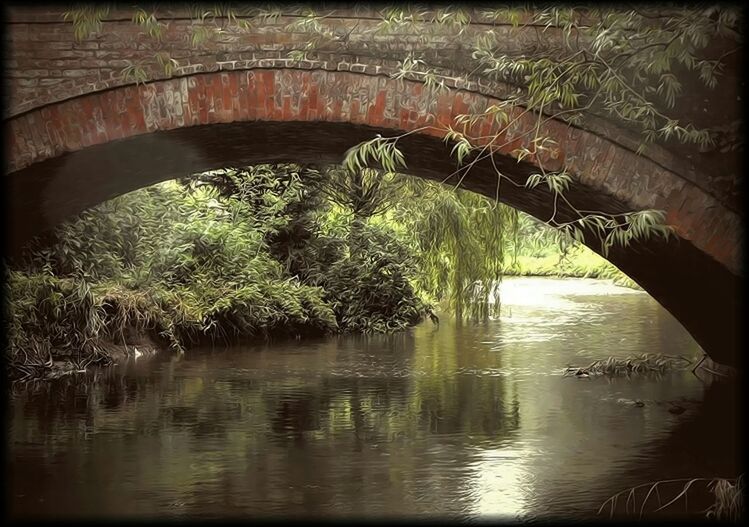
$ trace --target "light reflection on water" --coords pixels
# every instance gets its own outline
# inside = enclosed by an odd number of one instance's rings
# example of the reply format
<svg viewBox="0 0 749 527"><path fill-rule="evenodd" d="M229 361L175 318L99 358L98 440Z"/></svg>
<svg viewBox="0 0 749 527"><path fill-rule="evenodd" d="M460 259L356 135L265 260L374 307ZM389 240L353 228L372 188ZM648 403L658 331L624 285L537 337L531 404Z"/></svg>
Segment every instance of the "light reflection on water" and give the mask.
<svg viewBox="0 0 749 527"><path fill-rule="evenodd" d="M443 316L439 327L426 323L396 336L355 336L195 351L182 358L167 355L92 374L90 384L68 379L24 391L11 404L9 506L17 516L163 516L314 515L475 517L485 515L515 518L592 516L606 497L628 486L662 478L724 474L734 465L731 427L721 420L707 388L689 372L672 374L660 379L578 379L560 376L567 364L584 365L609 355L624 356L648 352L697 356L699 348L674 319L644 293L616 287L597 280L507 279L502 284L503 311L501 319L478 325L458 325ZM673 400L688 408L681 416L667 412ZM635 398L646 403L642 408L625 403ZM716 455L704 456L713 444Z"/></svg>

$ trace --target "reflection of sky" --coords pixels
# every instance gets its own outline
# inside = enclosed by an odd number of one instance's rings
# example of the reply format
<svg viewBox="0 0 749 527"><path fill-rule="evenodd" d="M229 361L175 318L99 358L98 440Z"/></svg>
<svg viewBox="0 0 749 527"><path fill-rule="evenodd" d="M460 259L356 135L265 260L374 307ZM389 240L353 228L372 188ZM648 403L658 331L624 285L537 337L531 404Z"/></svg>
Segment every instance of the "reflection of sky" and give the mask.
<svg viewBox="0 0 749 527"><path fill-rule="evenodd" d="M561 326L599 321L613 314L603 308L601 300L608 301L609 296L634 295L641 298L647 298L647 293L615 285L605 281L588 279L566 280L543 278L531 278L515 279L509 278L500 283L500 298L502 305L500 320L504 323L501 342L540 342L551 339L556 329Z"/></svg>
<svg viewBox="0 0 749 527"><path fill-rule="evenodd" d="M533 367L537 368L545 362L551 366L547 373L556 373L560 359L570 363L585 365L595 360L609 356L624 357L646 353L660 353L695 357L699 355L700 348L678 322L645 292L615 285L607 281L590 279L565 280L550 278L507 278L500 285L502 307L499 323L488 345L510 358L509 367L522 366L511 358L522 353L534 353Z"/></svg>
<svg viewBox="0 0 749 527"><path fill-rule="evenodd" d="M570 305L564 297L593 295L597 296L624 295L648 295L644 291L618 286L609 281L593 279L562 279L538 277L507 277L499 285L502 304L521 305L525 304L543 306L547 308Z"/></svg>
<svg viewBox="0 0 749 527"><path fill-rule="evenodd" d="M509 448L499 449L477 449L473 462L469 465L473 471L473 475L468 479L468 497L472 502L468 512L473 515L488 516L494 516L500 518L515 519L527 509L528 502L527 497L533 493L533 484L534 475L530 472L526 462L532 453L523 449Z"/></svg>
<svg viewBox="0 0 749 527"><path fill-rule="evenodd" d="M502 450L486 457L477 469L491 476L478 475L478 488L486 488L477 504L477 511L503 513L511 506L516 506L514 513L540 516L578 509L587 499L595 506L595 493L616 485L609 495L626 486L624 482L616 483L623 468L637 462L647 445L667 437L671 428L678 422L668 411L667 401L684 394L701 399L701 386L686 375L678 375L664 382L656 380L629 381L621 380L610 383L606 379L586 380L549 377L542 381L532 377L517 379L514 383L523 402L521 424L513 443L510 457L501 458ZM636 399L644 400L646 406L640 409L629 404ZM643 481L631 481L636 485Z"/></svg>

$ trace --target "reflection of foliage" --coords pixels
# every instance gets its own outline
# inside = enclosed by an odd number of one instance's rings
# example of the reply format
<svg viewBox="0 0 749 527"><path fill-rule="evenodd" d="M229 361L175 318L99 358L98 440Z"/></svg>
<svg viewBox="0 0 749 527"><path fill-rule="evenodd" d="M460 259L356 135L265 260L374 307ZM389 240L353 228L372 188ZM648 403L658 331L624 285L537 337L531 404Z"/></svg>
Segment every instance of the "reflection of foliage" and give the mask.
<svg viewBox="0 0 749 527"><path fill-rule="evenodd" d="M367 466L366 490L376 490L381 477L389 477L412 497L427 488L446 493L444 480L426 475L443 461L462 466L466 450L503 445L517 434L519 424L503 402L508 390L501 378L470 379L452 375L456 350L408 333L393 335L363 335L320 341L301 358L298 354L278 356L260 371L259 353L247 353L245 347L232 351L228 363L221 358L183 362L178 355L159 365L160 374L151 382L132 374L133 363L94 373L96 381L87 383L68 377L54 383L35 383L26 387L16 401L27 424L11 428L12 439L47 436L49 427L59 428L60 433L47 445L50 456L65 453L74 467L82 454L91 461L84 466L90 480L111 479L126 471L133 449L124 448L132 438L116 432L126 428L144 434L160 433L171 438L158 449L137 456L140 467L133 476L137 491L160 497L169 488L169 499L189 503L187 512L212 510L201 484L208 477L235 482L234 491L268 502L286 503L293 490L276 482L293 480L324 487L346 478L361 475L362 465ZM111 448L70 452L69 443L85 436L91 441L106 440ZM396 377L380 375L382 366L400 369L401 364L411 371L427 371L428 375ZM339 490L349 499L363 499L361 486L342 485ZM356 360L356 375L332 375L351 365ZM433 448L435 443L445 440L458 452ZM261 346L270 355L280 348ZM296 375L302 359L305 375ZM414 370L401 362L415 360ZM319 502L327 504L327 492Z"/></svg>

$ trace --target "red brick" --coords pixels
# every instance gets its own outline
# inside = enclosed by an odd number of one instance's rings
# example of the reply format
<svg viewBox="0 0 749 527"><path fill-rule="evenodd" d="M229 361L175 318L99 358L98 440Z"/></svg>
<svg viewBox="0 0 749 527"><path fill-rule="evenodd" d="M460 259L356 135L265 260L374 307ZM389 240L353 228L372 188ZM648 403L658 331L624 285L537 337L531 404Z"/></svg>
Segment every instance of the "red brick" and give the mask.
<svg viewBox="0 0 749 527"><path fill-rule="evenodd" d="M353 122L359 123L359 111L360 103L358 99L351 100L351 103L349 113L349 119Z"/></svg>
<svg viewBox="0 0 749 527"><path fill-rule="evenodd" d="M247 97L248 115L248 119L253 120L258 117L258 85L255 73L250 71L246 73L247 85Z"/></svg>
<svg viewBox="0 0 749 527"><path fill-rule="evenodd" d="M129 87L127 91L127 112L131 135L135 135L141 133L145 133L147 129L139 96L141 92L138 88L133 87Z"/></svg>
<svg viewBox="0 0 749 527"><path fill-rule="evenodd" d="M434 95L427 92L419 82L403 82L345 72L328 73L302 70L289 72L265 70L240 70L194 75L185 80L158 81L147 86L127 86L54 104L9 121L11 137L8 143L9 167L20 167L72 150L157 129L256 119L345 121L392 129L413 130L431 122L436 126L423 131L427 135L442 137L446 125L455 125L454 118L497 102L478 94L452 90ZM578 180L604 192L614 192L634 208L645 202L662 206L681 234L718 258L737 258L735 249L722 243L726 239L735 240L739 230L716 212L705 210L705 192L691 184L672 194L669 189L683 184L678 175L658 167L646 158L638 156L614 143L558 122L544 123L542 133L558 141L556 158L547 152L537 156L547 170L555 170L567 164ZM497 143L508 142L500 149L505 155L522 146L529 147L531 135L520 135L535 123L535 117L516 108L511 111L511 119L517 119L506 136L500 137ZM93 80L85 76L45 90L46 97L85 92ZM467 131L471 136L489 136L501 128L490 118L484 118ZM69 60L45 55L28 57L30 70L44 70L49 65L51 80L53 63ZM26 105L39 88L34 87L18 96ZM182 117L173 111L172 98L182 101ZM386 108L389 93L395 94L396 108ZM642 184L635 184L629 175L636 171L642 176ZM153 92L156 99L148 114L143 113ZM99 114L104 121L104 129L96 128ZM425 104L433 109L434 115L421 111ZM119 60L112 57L99 57L98 61ZM360 93L369 102L362 108ZM44 52L66 51L49 48ZM16 58L21 68L24 59ZM108 86L99 82L97 89Z"/></svg>
<svg viewBox="0 0 749 527"><path fill-rule="evenodd" d="M291 105L291 97L286 95L283 99L283 109L282 116L283 120L287 121L292 120L293 116Z"/></svg>

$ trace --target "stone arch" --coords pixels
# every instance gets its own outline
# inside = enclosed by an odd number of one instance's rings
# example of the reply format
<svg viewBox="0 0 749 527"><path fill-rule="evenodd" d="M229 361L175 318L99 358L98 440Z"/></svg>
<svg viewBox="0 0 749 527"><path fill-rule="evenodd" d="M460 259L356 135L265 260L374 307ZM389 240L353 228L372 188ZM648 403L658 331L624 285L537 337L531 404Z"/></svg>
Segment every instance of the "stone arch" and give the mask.
<svg viewBox="0 0 749 527"><path fill-rule="evenodd" d="M6 179L10 184L11 248L80 211L112 197L163 180L223 166L271 162L339 162L348 148L379 133L386 137L412 131L399 142L412 175L441 180L456 169L442 141L444 131L432 125L453 123L458 114L480 111L499 101L470 87L453 87L434 96L419 82L395 79L367 66L347 71L262 66L258 68L204 73L96 91L27 111L5 121L9 137ZM635 155L612 127L606 136L550 120L541 133L554 138L560 147L541 159L548 170L566 165L576 181L567 196L577 208L614 213L651 208L664 209L677 234L674 240L642 242L626 250L614 249L608 257L678 318L715 361L736 365L735 296L741 281L740 218L691 181L657 160ZM519 115L517 128L507 132L506 145L493 161L520 186L537 169L535 157L518 163L510 153L520 146L530 147L530 138L519 133L530 125L532 117ZM503 184L500 200L544 220L551 216L551 196L540 187L531 191ZM490 162L478 163L463 182L464 188L495 197L497 180ZM473 130L483 135L498 131L498 125L489 119L477 123ZM559 217L572 219L571 210L560 207Z"/></svg>

